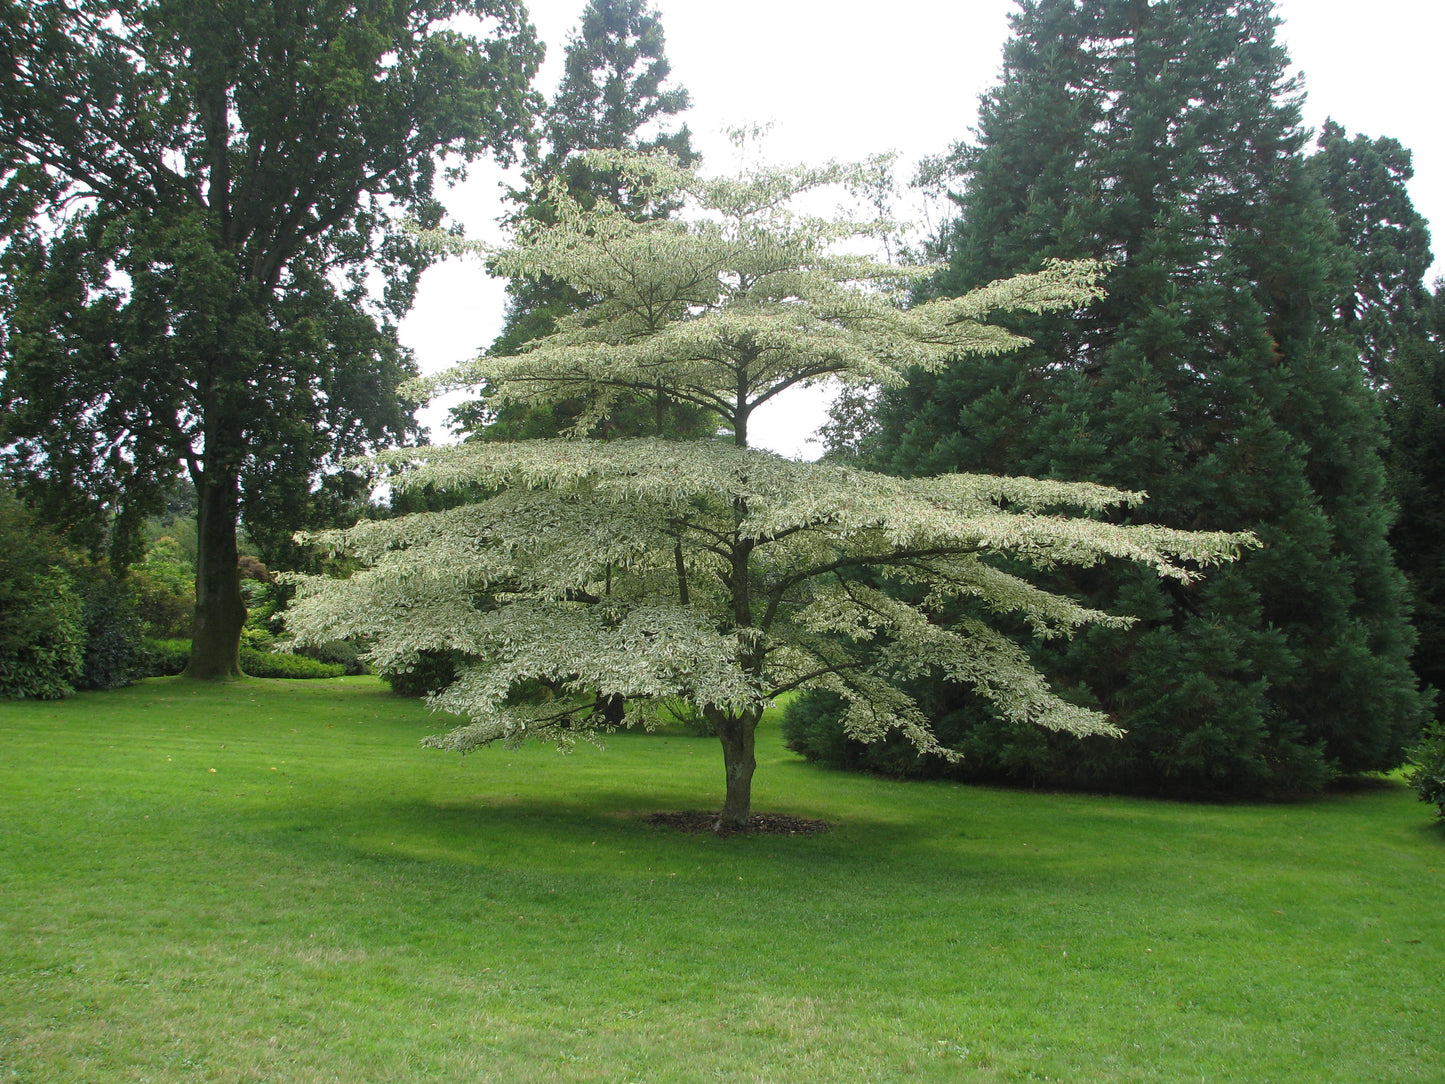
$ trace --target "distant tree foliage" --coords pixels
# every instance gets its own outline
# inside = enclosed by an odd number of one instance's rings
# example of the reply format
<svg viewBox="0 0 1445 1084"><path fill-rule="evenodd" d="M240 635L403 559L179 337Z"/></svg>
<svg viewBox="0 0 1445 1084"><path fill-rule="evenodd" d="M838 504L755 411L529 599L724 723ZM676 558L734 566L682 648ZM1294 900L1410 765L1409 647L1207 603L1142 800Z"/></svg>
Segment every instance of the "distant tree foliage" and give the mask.
<svg viewBox="0 0 1445 1084"><path fill-rule="evenodd" d="M599 150L670 153L685 167L698 161L686 124L670 132L662 125L685 111L690 103L685 88L669 84L671 74L660 17L647 0L590 0L566 49L563 79L546 115L544 147L526 171L527 186L512 193L516 220L553 221L556 215L548 194L551 178L564 177L569 195L588 208L598 199L613 203L636 221L668 216L677 204L629 186L622 172L593 164L586 154ZM595 299L546 274L509 278L506 322L490 351L500 356L515 353L531 341L554 330L556 319L587 307ZM451 425L473 438L513 440L557 436L575 426L582 404L573 401L525 408L515 404L492 412L482 399L452 409ZM644 394L619 404L595 425L595 435L608 438L649 435L685 437L705 435L716 420L702 409Z"/></svg>
<svg viewBox="0 0 1445 1084"><path fill-rule="evenodd" d="M1349 258L1348 275L1337 292L1336 308L1340 328L1353 340L1358 356L1384 409L1388 439L1386 462L1390 490L1399 508L1390 536L1397 563L1410 583L1417 643L1412 664L1421 681L1437 690L1445 689L1445 474L1440 468L1445 459L1445 312L1438 287L1433 297L1424 281L1432 262L1428 225L1411 202L1407 185L1414 175L1410 152L1391 138L1348 137L1341 126L1327 121L1309 164L1329 205Z"/></svg>
<svg viewBox="0 0 1445 1084"><path fill-rule="evenodd" d="M732 440L546 440L476 443L384 454L381 462L405 468L395 485L488 488L496 495L458 508L366 523L316 539L364 563L350 579L303 578L288 622L301 642L369 635L378 668L414 664L424 652L457 651L473 660L431 702L472 721L428 744L458 750L534 736L564 743L618 724L602 707L625 700L628 720L650 723L681 700L707 719L722 744L726 793L719 828L745 827L750 820L755 731L766 705L793 689L824 688L840 698L849 734L870 740L898 730L920 749L942 753L929 719L898 683L931 671L971 684L1001 717L1075 735L1115 735L1109 719L1056 696L993 619L1018 620L1040 637L1065 639L1086 627L1124 628L1130 621L1031 586L1008 565L1088 569L1110 559L1138 565L1142 579L1191 584L1203 566L1232 558L1251 537L1104 522L1105 513L1138 495L1097 485L971 475L899 480L838 465L795 462L747 446L754 411L787 388L831 379L897 384L907 367L934 370L947 358L1016 350L1023 340L988 320L997 312L1070 310L1094 297L1095 263L1063 263L907 309L899 303L920 272L849 251L877 223L794 212L800 194L867 181L877 168L762 168L734 178L705 178L667 158L611 154L590 159L654 198L688 203L689 218L637 221L611 201L582 204L560 178L551 189L556 221L524 223L514 244L489 257L505 274L548 274L597 300L513 357L484 357L430 383L431 388L481 384L496 403L584 402L583 422L642 390L717 412ZM512 699L529 682L547 686L551 698Z"/></svg>
<svg viewBox="0 0 1445 1084"><path fill-rule="evenodd" d="M1392 491L1400 509L1390 537L1399 563L1413 588L1414 623L1419 637L1413 664L1420 679L1438 692L1445 691L1445 469L1445 311L1445 283L1437 283L1415 334L1393 359L1385 407L1390 439L1388 461Z"/></svg>
<svg viewBox="0 0 1445 1084"><path fill-rule="evenodd" d="M1406 186L1414 175L1410 152L1392 138L1348 137L1343 127L1327 120L1318 138L1318 148L1306 163L1326 201L1346 251L1348 275L1334 305L1339 327L1356 342L1362 364L1373 384L1387 384L1392 378L1394 365L1400 354L1414 350L1425 328L1430 301L1426 277L1432 262L1428 224L1414 207Z"/></svg>
<svg viewBox="0 0 1445 1084"><path fill-rule="evenodd" d="M458 167L486 151L505 157L525 134L536 104L528 88L541 54L519 0L308 0L260 4L245 0L0 0L0 242L0 299L4 376L0 389L0 442L34 506L70 532L104 524L117 567L139 556L140 526L184 471L195 485L199 542L190 676L219 679L239 673L239 637L245 613L237 568L237 523L243 515L253 531L312 519L315 474L345 456L414 437L414 420L394 389L414 369L394 330L430 257L395 225L406 216L434 226L442 214L433 189L444 158ZM463 15L478 22L478 38L455 29Z"/></svg>
<svg viewBox="0 0 1445 1084"><path fill-rule="evenodd" d="M950 267L930 285L929 296L952 296L1052 258L1096 257L1110 261L1105 300L1078 313L1006 316L1000 322L1035 343L1016 353L960 362L884 397L873 461L905 476L957 470L1096 481L1149 493L1148 516L1178 528L1254 531L1264 548L1202 582L1187 585L1103 569L1050 571L1032 581L1096 608L1137 614L1141 622L1033 647L1035 662L1070 696L1095 706L1128 733L1120 743L1063 743L997 731L967 691L935 685L918 693L953 720L977 770L1024 780L1201 793L1281 793L1316 789L1337 773L1395 767L1425 710L1408 662L1412 645L1403 581L1386 543L1391 514L1381 461L1382 423L1364 373L1393 348L1374 314L1407 294L1419 236L1405 223L1391 267L1359 281L1379 283L1382 292L1340 292L1354 269L1303 149L1298 100L1269 0L1024 0L1014 16L1000 83L983 98L976 142L956 149L959 216L940 243ZM1386 173L1400 174L1400 156L1376 146ZM1355 153L1330 129L1325 154ZM1111 509L1108 522L1133 523L1136 513Z"/></svg>

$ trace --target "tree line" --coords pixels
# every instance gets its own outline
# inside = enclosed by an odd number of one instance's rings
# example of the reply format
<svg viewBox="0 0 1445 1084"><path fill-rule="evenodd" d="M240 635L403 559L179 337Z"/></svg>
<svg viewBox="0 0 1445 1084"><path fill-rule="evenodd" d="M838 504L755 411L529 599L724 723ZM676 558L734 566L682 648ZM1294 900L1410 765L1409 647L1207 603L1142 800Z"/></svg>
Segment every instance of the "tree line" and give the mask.
<svg viewBox="0 0 1445 1084"><path fill-rule="evenodd" d="M788 196L787 171L706 187L685 125L686 92L671 83L660 21L642 0L590 0L567 49L563 82L549 106L529 88L541 53L521 5L508 0L331 6L81 0L40 10L9 0L0 43L17 78L0 91L3 220L0 431L6 481L47 525L122 570L139 555L140 526L184 475L197 489L198 546L191 677L239 674L238 526L280 564L300 568L292 530L349 523L365 499L345 457L418 440L410 404L395 389L415 369L394 332L439 244L438 174L485 153L526 163L510 216L518 244L488 257L510 283L506 328L480 364L455 377L481 393L452 416L474 445L543 438L529 451L405 452L392 509L422 517L324 538L380 561L434 523L472 521L472 547L509 537L494 501L532 502L517 514L550 542L487 571L459 597L423 596L450 616L393 641L359 618L345 628L401 673L444 656L442 701L476 716L469 741L516 733L494 713L520 685L545 677L551 735L565 738L682 697L715 714L731 786L749 749L761 693L806 689L790 709L789 742L809 757L875 770L1196 794L1306 794L1340 774L1394 768L1430 718L1443 655L1437 517L1445 307L1426 286L1429 234L1408 200L1409 151L1328 123L1311 146L1269 0L1022 0L975 138L936 163L956 210L928 254L938 268L850 265L813 279L846 222L805 238L775 219L737 225L755 248L724 259L689 232L684 207L725 217L772 184ZM906 568L877 538L833 529L841 512L757 496L745 480L774 469L750 458L664 468L652 440L746 443L746 417L766 371L853 381L830 430L832 474L809 483L838 502L870 470L906 505L935 474L1040 480L1057 507L1023 484L954 492L949 514L1023 516L1007 545L945 531ZM634 492L623 518L647 504L668 530L588 519L589 547L567 550L579 499L665 468L688 474L695 491ZM625 282L577 269L577 244L645 238L657 301L640 325ZM1028 282L1100 260L1102 297L1087 305L1029 303ZM527 611L553 662L527 670L476 622ZM667 652L627 679L601 657L661 636L712 676L694 687ZM1187 564L1239 556L1202 577L1097 541L1166 531ZM999 689L1046 678L1053 712L1099 726L1019 726L1043 710L1001 711ZM1071 560L1044 527L1084 482L1114 495L1084 499ZM923 353L899 328L945 310L961 321ZM753 519L786 506L786 559L768 557ZM830 328L834 353L778 330L804 313ZM768 648L755 630L781 611L800 622ZM659 616L659 576L689 615ZM978 655L970 666L941 646L945 629ZM593 465L557 483L554 461L573 456ZM447 21L465 9L486 29L468 37ZM776 589L777 606L754 614L738 603ZM567 652L586 624L596 658ZM861 297L894 299L863 318ZM374 619L389 603L351 598ZM893 339L858 331L894 320ZM984 306L980 289L1017 282ZM826 568L826 591L801 571Z"/></svg>
<svg viewBox="0 0 1445 1084"><path fill-rule="evenodd" d="M1328 122L1311 148L1271 3L1194 0L1157 4L1069 1L1020 4L1004 54L1003 80L983 98L976 138L946 160L959 213L936 244L947 265L926 291L951 294L1054 257L1089 254L1110 260L1103 301L1076 314L1006 321L1034 341L1025 351L919 378L903 392L885 393L849 447L877 468L908 475L959 469L1087 479L1148 491L1149 503L1121 519L1255 532L1264 547L1187 591L1141 576L1094 570L1048 578L1050 588L1143 618L1130 630L1095 630L1066 644L1038 643L1029 649L1067 694L1109 713L1128 734L1120 743L1061 743L1035 731L998 727L968 690L933 682L924 694L966 756L956 769L920 762L904 751L842 743L820 703L799 708L795 744L814 755L907 772L953 771L1039 783L1203 793L1313 792L1336 774L1394 768L1431 712L1430 687L1440 680L1438 534L1431 529L1440 484L1425 464L1439 461L1440 294L1427 291L1428 231L1408 199L1409 153L1389 138L1352 137Z"/></svg>

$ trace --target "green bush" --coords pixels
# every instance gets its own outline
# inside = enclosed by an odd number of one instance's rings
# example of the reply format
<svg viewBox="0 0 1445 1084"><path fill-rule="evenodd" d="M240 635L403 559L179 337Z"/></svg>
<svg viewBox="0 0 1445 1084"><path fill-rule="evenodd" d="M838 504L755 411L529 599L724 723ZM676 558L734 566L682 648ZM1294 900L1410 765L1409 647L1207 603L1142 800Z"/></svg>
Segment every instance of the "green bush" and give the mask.
<svg viewBox="0 0 1445 1084"><path fill-rule="evenodd" d="M0 595L7 595L4 618L0 620L0 698L52 700L71 696L82 673L85 638L81 601L72 588L70 576L62 569L55 567L27 581L28 597L15 598L16 593L0 590Z"/></svg>
<svg viewBox="0 0 1445 1084"><path fill-rule="evenodd" d="M345 676L345 666L325 663L300 655L277 652L264 652L242 646L240 654L241 668L248 676L262 678L316 679Z"/></svg>
<svg viewBox="0 0 1445 1084"><path fill-rule="evenodd" d="M176 539L167 535L156 539L151 543L142 562L131 569L130 579L146 637L157 639L185 639L191 634L194 606L194 566Z"/></svg>
<svg viewBox="0 0 1445 1084"><path fill-rule="evenodd" d="M446 650L424 650L419 653L417 661L407 669L389 670L379 670L378 674L388 683L394 693L409 697L423 697L444 687L454 681L460 668L466 662L466 656L461 652Z"/></svg>
<svg viewBox="0 0 1445 1084"><path fill-rule="evenodd" d="M843 730L841 719L844 702L836 693L809 689L795 697L785 708L781 722L781 730L786 747L813 762L837 769L856 769L862 766L860 756L862 744L847 737Z"/></svg>
<svg viewBox="0 0 1445 1084"><path fill-rule="evenodd" d="M70 695L81 674L85 639L82 604L65 565L68 559L57 540L37 525L28 510L8 492L0 492L0 699L59 699Z"/></svg>
<svg viewBox="0 0 1445 1084"><path fill-rule="evenodd" d="M147 676L178 676L185 668L189 658L191 643L190 639L156 639L152 638L145 641L147 656Z"/></svg>
<svg viewBox="0 0 1445 1084"><path fill-rule="evenodd" d="M892 732L873 742L865 743L849 736L844 729L843 718L846 705L841 696L824 690L808 690L795 697L785 708L781 725L786 746L809 760L840 770L871 772L902 778L958 777L957 766L937 756L920 754L914 745L900 733ZM948 719L936 719L935 730L946 745L957 736L956 728L947 726Z"/></svg>
<svg viewBox="0 0 1445 1084"><path fill-rule="evenodd" d="M1407 778L1421 800L1435 805L1440 816L1445 819L1445 728L1435 721L1424 733L1422 742L1410 754L1411 769Z"/></svg>
<svg viewBox="0 0 1445 1084"><path fill-rule="evenodd" d="M315 679L340 677L345 674L344 666L324 663L304 656L273 652L264 652L243 645L240 652L241 669L250 677L263 678ZM175 676L183 672L188 662L191 644L189 640L147 640L150 667L149 671L152 676Z"/></svg>
<svg viewBox="0 0 1445 1084"><path fill-rule="evenodd" d="M146 637L154 639L185 639L191 634L194 606L194 590L177 591L172 584L154 578L148 571L132 569L130 580L136 599L136 608Z"/></svg>
<svg viewBox="0 0 1445 1084"><path fill-rule="evenodd" d="M135 595L129 587L98 573L83 590L83 620L86 636L83 667L76 687L91 690L108 690L131 684L146 675L149 669L141 619L137 610Z"/></svg>
<svg viewBox="0 0 1445 1084"><path fill-rule="evenodd" d="M371 672L362 656L366 647L347 640L334 640L317 645L311 645L296 649L297 654L323 663L342 666L346 674L351 676L367 674Z"/></svg>

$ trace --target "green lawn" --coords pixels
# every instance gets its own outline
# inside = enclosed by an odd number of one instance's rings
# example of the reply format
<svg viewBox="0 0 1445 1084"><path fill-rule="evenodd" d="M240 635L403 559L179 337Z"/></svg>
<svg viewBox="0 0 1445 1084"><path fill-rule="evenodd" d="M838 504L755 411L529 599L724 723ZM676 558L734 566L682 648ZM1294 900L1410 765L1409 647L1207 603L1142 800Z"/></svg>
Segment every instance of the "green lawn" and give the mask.
<svg viewBox="0 0 1445 1084"><path fill-rule="evenodd" d="M809 838L686 836L647 827L645 813L721 804L720 753L710 739L626 734L563 757L549 747L487 750L464 759L416 748L439 721L367 678L195 688L164 679L59 703L0 703L0 1082L742 1081L1445 1081L1445 838L1413 794L1393 781L1299 806L1208 806L894 782L815 770L784 751L773 726L761 738L755 808L830 819L833 832Z"/></svg>

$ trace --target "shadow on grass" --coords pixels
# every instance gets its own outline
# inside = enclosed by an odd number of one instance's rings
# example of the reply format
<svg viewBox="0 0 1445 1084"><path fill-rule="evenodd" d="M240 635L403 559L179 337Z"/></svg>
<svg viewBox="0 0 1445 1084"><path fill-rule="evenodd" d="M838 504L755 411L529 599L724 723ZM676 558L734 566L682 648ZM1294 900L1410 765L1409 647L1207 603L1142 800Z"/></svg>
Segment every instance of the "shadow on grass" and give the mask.
<svg viewBox="0 0 1445 1084"><path fill-rule="evenodd" d="M1420 825L1418 831L1423 838L1433 841L1445 847L1445 815L1430 822Z"/></svg>
<svg viewBox="0 0 1445 1084"><path fill-rule="evenodd" d="M801 890L833 900L851 899L850 907L878 907L907 883L923 898L952 899L960 893L1064 892L1074 876L1068 854L1051 858L957 835L931 834L927 827L850 814L837 818L834 831L812 836L690 834L648 825L646 814L680 808L664 800L641 800L636 792L609 789L580 797L492 796L482 799L411 800L378 798L333 809L294 809L294 820L243 827L245 842L273 854L280 863L343 879L364 867L400 885L473 882L481 892L496 884L566 884L580 892L682 891L689 883L746 905L774 900L784 910L798 906Z"/></svg>
<svg viewBox="0 0 1445 1084"><path fill-rule="evenodd" d="M364 799L336 807L332 813L357 826L392 827L399 833L437 833L450 837L482 838L528 834L539 849L558 842L582 838L621 841L641 839L745 845L784 839L795 845L823 844L824 836L783 836L744 833L723 837L683 832L647 823L649 815L697 810L710 812L714 808L695 799L648 795L628 788L589 790L585 795L545 797L511 794L423 799ZM876 817L860 811L835 814L808 806L792 809L785 802L755 806L755 812L787 814L829 820L843 846L823 848L845 850L864 846L900 849L930 837L925 825Z"/></svg>

